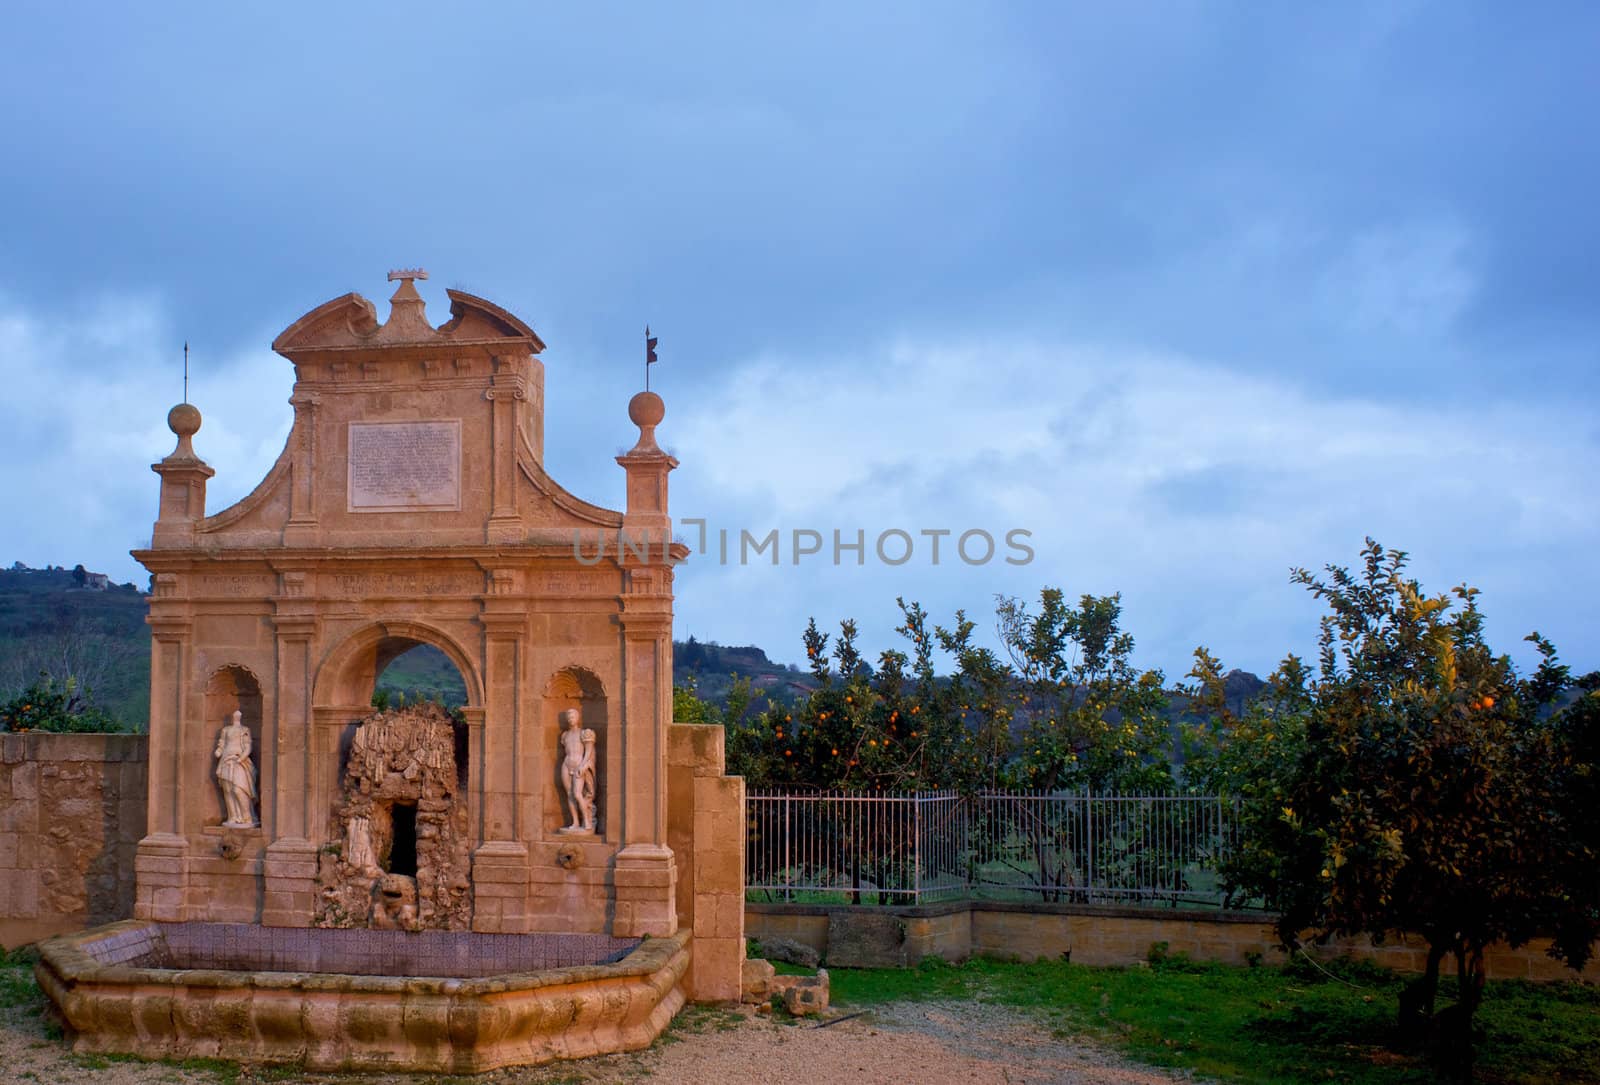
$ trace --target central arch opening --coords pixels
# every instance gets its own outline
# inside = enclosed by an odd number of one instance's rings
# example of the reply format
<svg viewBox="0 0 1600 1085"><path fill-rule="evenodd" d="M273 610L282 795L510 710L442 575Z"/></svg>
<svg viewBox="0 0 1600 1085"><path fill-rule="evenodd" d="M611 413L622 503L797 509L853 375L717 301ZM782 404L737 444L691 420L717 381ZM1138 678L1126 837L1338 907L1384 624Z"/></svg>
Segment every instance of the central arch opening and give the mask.
<svg viewBox="0 0 1600 1085"><path fill-rule="evenodd" d="M364 926L381 928L470 930L474 906L470 868L470 731L467 717L479 703L479 686L468 659L446 634L409 621L379 623L358 633L332 657L321 695L340 713L337 785L330 797L332 824L326 851L331 858L319 866L317 926Z"/></svg>
<svg viewBox="0 0 1600 1085"><path fill-rule="evenodd" d="M460 672L445 653L435 646L422 642L394 638L380 643L372 704L376 708L396 707L422 700L434 701L449 709L461 708L467 704L466 684Z"/></svg>

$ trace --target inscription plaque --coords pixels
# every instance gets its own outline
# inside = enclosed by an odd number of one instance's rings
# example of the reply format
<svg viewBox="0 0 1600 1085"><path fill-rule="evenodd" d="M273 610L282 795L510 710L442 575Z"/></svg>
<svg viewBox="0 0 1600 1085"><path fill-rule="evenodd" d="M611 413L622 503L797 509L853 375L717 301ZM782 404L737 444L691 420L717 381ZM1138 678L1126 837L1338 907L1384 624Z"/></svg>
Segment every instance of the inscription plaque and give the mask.
<svg viewBox="0 0 1600 1085"><path fill-rule="evenodd" d="M459 420L386 423L349 423L348 451L348 510L355 512L414 511L420 510L453 511L460 508L460 472L461 424Z"/></svg>

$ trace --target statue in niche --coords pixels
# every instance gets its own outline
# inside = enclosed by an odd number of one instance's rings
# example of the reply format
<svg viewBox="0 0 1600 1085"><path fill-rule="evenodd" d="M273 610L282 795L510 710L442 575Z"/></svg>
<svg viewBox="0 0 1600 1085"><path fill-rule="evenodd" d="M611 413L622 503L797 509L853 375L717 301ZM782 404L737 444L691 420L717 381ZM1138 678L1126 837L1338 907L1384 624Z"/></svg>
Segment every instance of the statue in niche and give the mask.
<svg viewBox="0 0 1600 1085"><path fill-rule="evenodd" d="M563 755L561 770L564 791L572 822L559 831L565 833L594 833L596 781L595 770L595 733L592 729L582 728L579 710L570 708L560 713L559 720L563 728L560 739Z"/></svg>
<svg viewBox="0 0 1600 1085"><path fill-rule="evenodd" d="M221 730L214 753L217 760L215 775L224 799L226 818L223 825L230 828L254 828L257 824L254 805L256 797L255 772L252 757L252 742L249 730L241 723L242 713L235 709L230 720Z"/></svg>

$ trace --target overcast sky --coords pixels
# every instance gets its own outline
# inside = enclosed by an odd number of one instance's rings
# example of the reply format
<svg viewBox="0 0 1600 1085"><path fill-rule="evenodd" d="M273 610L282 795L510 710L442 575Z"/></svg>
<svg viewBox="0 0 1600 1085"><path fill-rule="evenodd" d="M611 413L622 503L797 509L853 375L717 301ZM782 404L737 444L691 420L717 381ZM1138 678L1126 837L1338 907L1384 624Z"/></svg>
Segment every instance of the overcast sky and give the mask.
<svg viewBox="0 0 1600 1085"><path fill-rule="evenodd" d="M292 369L267 348L275 333L319 302L355 289L385 307L389 267L425 265L431 317L445 320L447 285L477 292L526 318L547 342L548 468L580 497L620 508L624 478L611 457L635 437L624 407L639 384L642 324L661 336L662 440L678 454L673 513L706 520L711 550L679 573L677 631L798 660L803 623L857 617L872 652L892 645L896 595L920 599L941 622L964 606L989 630L995 593L1121 593L1140 662L1181 675L1197 643L1258 673L1314 641L1317 605L1287 581L1290 566L1355 562L1364 535L1410 551L1425 588L1479 585L1494 643L1526 662L1521 636L1537 627L1581 670L1598 667L1600 298L1600 9L1588 4L1093 5L411 5L32 5L9 8L0 47L0 381L5 505L0 562L76 564L145 583L127 551L149 535L158 486L147 465L171 450L164 412L180 398L181 343L191 342L199 451L214 467L212 511L250 492L283 447ZM738 564L738 531L780 532L781 564ZM986 565L951 555L955 536L980 529L999 543ZM888 566L872 543L891 528L912 537L911 560ZM833 531L867 537L866 563L832 564ZM1032 562L1007 565L1006 532L1027 530ZM824 552L792 562L794 531L819 531ZM922 532L949 529L937 566ZM734 536L727 566L715 554L719 529Z"/></svg>

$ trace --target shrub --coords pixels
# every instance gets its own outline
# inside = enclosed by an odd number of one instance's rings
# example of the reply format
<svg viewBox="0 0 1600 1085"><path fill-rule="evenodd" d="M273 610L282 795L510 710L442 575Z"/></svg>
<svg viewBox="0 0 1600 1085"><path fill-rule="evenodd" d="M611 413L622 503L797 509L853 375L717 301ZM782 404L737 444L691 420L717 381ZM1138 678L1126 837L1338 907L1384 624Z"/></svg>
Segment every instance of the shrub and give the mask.
<svg viewBox="0 0 1600 1085"><path fill-rule="evenodd" d="M134 730L103 709L93 704L89 691L79 685L75 678L69 677L58 685L48 673L41 673L39 679L9 701L0 705L0 731L14 732L35 731L70 733L126 733Z"/></svg>

